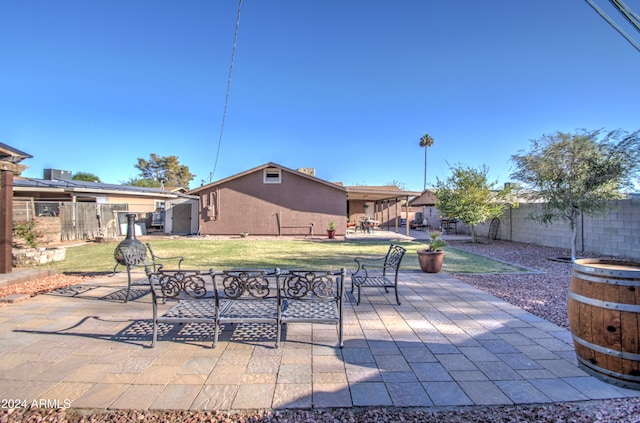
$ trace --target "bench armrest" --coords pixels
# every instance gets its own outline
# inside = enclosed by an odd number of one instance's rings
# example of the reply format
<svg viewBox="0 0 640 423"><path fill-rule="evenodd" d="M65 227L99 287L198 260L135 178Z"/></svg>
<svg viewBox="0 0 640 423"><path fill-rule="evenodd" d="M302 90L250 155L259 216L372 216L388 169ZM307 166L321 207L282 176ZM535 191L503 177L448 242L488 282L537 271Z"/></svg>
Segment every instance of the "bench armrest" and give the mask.
<svg viewBox="0 0 640 423"><path fill-rule="evenodd" d="M381 257L373 258L357 257L353 260L359 265L356 271L352 273L352 276L358 275L359 272L363 271L366 277L368 277L368 270L377 268L385 270L386 266L383 265L386 255Z"/></svg>
<svg viewBox="0 0 640 423"><path fill-rule="evenodd" d="M155 260L159 259L160 260L179 260L177 261L178 265L178 270L181 270L181 264L184 260L184 257L182 256L168 257L163 257L154 255L153 254L152 259L155 263Z"/></svg>
<svg viewBox="0 0 640 423"><path fill-rule="evenodd" d="M153 251L149 243L146 243L147 248L151 256L151 260L155 271L158 264L157 262L156 264L156 260L178 260L178 270L181 270L181 264L184 260L184 257L182 256L165 257L156 255Z"/></svg>

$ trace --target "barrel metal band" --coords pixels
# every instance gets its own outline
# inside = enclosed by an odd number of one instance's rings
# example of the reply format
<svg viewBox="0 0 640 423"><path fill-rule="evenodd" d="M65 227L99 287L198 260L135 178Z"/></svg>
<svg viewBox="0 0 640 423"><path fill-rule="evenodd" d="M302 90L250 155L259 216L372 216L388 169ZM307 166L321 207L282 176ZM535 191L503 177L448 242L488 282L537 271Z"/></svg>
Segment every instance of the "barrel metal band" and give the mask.
<svg viewBox="0 0 640 423"><path fill-rule="evenodd" d="M585 359L581 357L577 357L580 363L587 368L602 374L609 376L615 377L617 380L617 382L628 382L632 384L635 382L640 382L640 377L623 374L606 369L596 365Z"/></svg>
<svg viewBox="0 0 640 423"><path fill-rule="evenodd" d="M572 333L573 340L577 343L590 349L604 354L618 358L626 359L634 361L640 361L640 354L632 353L624 351L619 351L597 345L583 339L579 337Z"/></svg>
<svg viewBox="0 0 640 423"><path fill-rule="evenodd" d="M585 304L603 308L608 309L627 312L640 313L640 305L628 304L609 302L587 297L577 294L573 292L569 292L568 296L572 299Z"/></svg>
<svg viewBox="0 0 640 423"><path fill-rule="evenodd" d="M617 279L607 278L601 275L593 275L588 273L584 273L574 270L573 276L586 281L596 283L601 283L609 285L630 286L635 286L640 287L640 279Z"/></svg>

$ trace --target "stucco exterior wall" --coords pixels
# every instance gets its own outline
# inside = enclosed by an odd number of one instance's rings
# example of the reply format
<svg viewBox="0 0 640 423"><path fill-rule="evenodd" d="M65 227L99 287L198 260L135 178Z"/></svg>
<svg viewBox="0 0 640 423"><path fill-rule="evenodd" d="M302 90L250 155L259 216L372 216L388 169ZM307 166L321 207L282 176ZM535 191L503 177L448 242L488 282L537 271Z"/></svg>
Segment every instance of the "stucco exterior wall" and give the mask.
<svg viewBox="0 0 640 423"><path fill-rule="evenodd" d="M578 228L577 249L581 254L591 252L633 259L640 259L640 198L634 197L629 199L614 201L610 202L611 209L602 217L589 217L585 216L580 220ZM571 229L567 222L556 222L547 226L537 223L527 218L533 212L540 209L541 204L524 203L518 208L507 209L500 220L498 239L570 249ZM479 236L487 237L489 229L489 222L477 227Z"/></svg>
<svg viewBox="0 0 640 423"><path fill-rule="evenodd" d="M163 198L148 198L132 196L127 196L109 195L103 197L107 203L112 204L129 204L133 212L151 212L151 213L155 211L155 201L167 201Z"/></svg>
<svg viewBox="0 0 640 423"><path fill-rule="evenodd" d="M322 183L293 172L289 172L283 169L281 173L281 183L265 183L262 169L253 172L221 183L199 192L200 200L200 232L204 235L237 235L243 232L247 232L252 235L287 236L325 236L329 222L334 222L338 236L346 233L346 192L338 187Z"/></svg>

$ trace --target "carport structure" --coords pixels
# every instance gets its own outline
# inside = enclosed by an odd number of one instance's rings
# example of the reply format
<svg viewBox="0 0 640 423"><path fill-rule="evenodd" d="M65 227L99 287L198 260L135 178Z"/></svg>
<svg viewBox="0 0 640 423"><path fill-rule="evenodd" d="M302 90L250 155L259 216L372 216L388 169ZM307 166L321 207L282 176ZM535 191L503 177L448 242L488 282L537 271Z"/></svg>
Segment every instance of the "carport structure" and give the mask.
<svg viewBox="0 0 640 423"><path fill-rule="evenodd" d="M422 192L412 191L405 191L396 186L346 186L348 203L347 208L348 220L356 222L361 218L367 217L377 221L388 230L394 230L399 233L400 219L404 218L408 223L411 213L415 212L410 205L410 199L414 197L419 196ZM407 225L406 230L406 235L409 236L409 228Z"/></svg>

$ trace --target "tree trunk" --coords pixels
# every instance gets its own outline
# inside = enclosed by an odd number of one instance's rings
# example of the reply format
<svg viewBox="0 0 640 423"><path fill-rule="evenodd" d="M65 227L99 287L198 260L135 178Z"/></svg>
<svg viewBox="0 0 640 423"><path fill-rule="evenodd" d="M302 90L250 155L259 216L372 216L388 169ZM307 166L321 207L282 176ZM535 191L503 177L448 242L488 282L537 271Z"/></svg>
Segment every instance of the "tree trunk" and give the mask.
<svg viewBox="0 0 640 423"><path fill-rule="evenodd" d="M577 248L576 248L578 229L576 222L577 222L577 214L574 210L572 213L572 217L569 219L572 231L571 244L571 260L573 263L576 259L576 252Z"/></svg>
<svg viewBox="0 0 640 423"><path fill-rule="evenodd" d="M425 151L424 166L424 186L423 190L426 190L426 186L427 170L427 150L428 146L425 145L424 147Z"/></svg>
<svg viewBox="0 0 640 423"><path fill-rule="evenodd" d="M476 232L475 227L474 225L470 225L470 227L472 235L472 241L474 244L477 243L477 236Z"/></svg>

